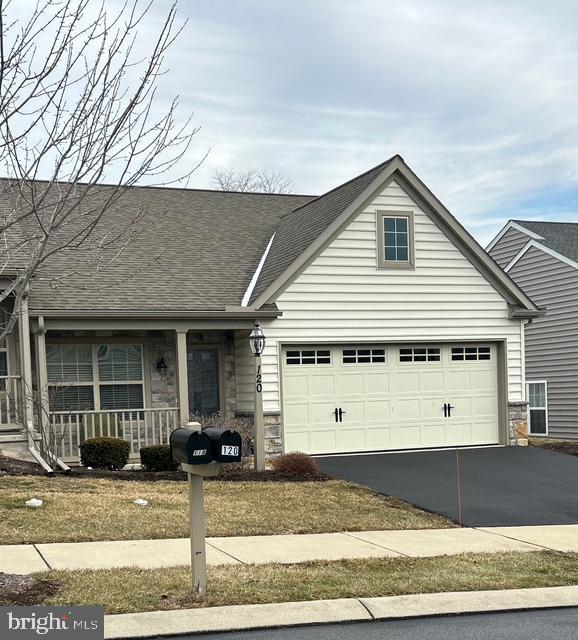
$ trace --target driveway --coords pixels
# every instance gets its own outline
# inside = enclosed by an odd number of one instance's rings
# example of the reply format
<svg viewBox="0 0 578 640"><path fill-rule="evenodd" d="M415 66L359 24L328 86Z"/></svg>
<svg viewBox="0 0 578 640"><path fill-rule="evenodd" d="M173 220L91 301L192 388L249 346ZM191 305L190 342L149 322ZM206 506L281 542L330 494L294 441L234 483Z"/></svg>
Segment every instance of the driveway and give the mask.
<svg viewBox="0 0 578 640"><path fill-rule="evenodd" d="M512 526L578 523L578 457L553 452L537 448L506 447L481 449L460 449L461 495L464 526ZM322 457L316 458L322 470L335 476L358 484L365 485L383 494L395 496L429 511L442 514L458 522L456 450L439 451Z"/></svg>

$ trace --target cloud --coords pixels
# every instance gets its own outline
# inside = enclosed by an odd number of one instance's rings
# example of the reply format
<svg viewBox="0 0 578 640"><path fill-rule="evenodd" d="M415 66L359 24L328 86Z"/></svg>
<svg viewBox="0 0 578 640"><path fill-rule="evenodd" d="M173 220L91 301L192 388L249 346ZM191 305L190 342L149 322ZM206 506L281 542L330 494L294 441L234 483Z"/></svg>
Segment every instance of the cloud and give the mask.
<svg viewBox="0 0 578 640"><path fill-rule="evenodd" d="M407 0L397 3L374 0L297 0L284 4L262 0L194 0L181 3L179 13L189 21L166 61L171 71L161 81L160 98L167 101L179 92L184 113L194 111L194 123L201 127L187 161L196 163L210 147L209 156L191 180L191 186L210 187L215 168L277 168L293 182L298 193L320 193L399 152L433 191L483 243L487 241L509 217L558 217L578 220L578 73L578 3L554 0L547 4L530 0L493 1L466 3L455 0ZM150 17L151 34L170 0L157 1Z"/></svg>

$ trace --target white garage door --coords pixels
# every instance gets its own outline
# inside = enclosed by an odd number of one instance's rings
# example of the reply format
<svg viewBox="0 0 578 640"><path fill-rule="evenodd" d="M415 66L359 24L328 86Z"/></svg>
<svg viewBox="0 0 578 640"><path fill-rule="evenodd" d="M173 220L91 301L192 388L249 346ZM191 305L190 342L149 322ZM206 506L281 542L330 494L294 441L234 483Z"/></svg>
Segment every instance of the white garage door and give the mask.
<svg viewBox="0 0 578 640"><path fill-rule="evenodd" d="M313 453L327 453L489 444L499 443L496 344L482 344L416 345L380 345L304 346L286 347L283 351L283 414L285 450Z"/></svg>

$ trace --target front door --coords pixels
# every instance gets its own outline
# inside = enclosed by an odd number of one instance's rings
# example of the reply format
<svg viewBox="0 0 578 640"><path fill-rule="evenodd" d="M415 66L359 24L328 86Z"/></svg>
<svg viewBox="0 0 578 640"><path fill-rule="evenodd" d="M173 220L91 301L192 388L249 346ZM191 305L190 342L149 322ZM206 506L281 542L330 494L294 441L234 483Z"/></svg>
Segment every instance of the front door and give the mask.
<svg viewBox="0 0 578 640"><path fill-rule="evenodd" d="M189 408L190 414L209 415L220 412L220 386L219 351L218 347L189 347L187 351L187 361Z"/></svg>

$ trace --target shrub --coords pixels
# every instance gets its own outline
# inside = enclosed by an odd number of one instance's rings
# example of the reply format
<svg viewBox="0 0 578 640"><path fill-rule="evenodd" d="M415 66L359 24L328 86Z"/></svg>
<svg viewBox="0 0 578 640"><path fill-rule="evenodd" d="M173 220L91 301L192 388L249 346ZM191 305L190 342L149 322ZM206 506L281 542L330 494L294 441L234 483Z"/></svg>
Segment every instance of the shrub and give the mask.
<svg viewBox="0 0 578 640"><path fill-rule="evenodd" d="M106 437L98 437L83 441L80 445L81 462L86 467L91 467L105 469L122 469L127 463L130 450L129 442L121 439Z"/></svg>
<svg viewBox="0 0 578 640"><path fill-rule="evenodd" d="M274 457L271 463L274 470L279 473L288 476L297 477L305 479L309 478L316 479L323 475L320 470L315 460L310 456L301 452L293 452Z"/></svg>
<svg viewBox="0 0 578 640"><path fill-rule="evenodd" d="M146 471L173 471L178 469L178 463L174 462L172 459L169 445L155 445L140 448L140 457L142 465Z"/></svg>

